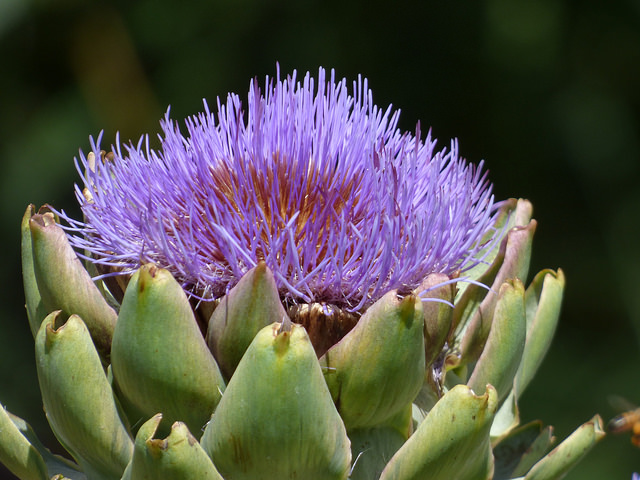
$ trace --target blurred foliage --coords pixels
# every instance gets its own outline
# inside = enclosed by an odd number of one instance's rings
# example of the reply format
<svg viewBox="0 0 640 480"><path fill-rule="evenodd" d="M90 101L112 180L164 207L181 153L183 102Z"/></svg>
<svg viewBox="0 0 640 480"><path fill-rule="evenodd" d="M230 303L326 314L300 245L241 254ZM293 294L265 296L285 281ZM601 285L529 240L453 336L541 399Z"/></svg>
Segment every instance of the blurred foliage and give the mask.
<svg viewBox="0 0 640 480"><path fill-rule="evenodd" d="M401 127L412 131L419 120L423 133L430 125L443 146L458 136L463 155L473 162L486 159L498 198L517 196L532 199L539 224L532 270L562 267L567 275L566 301L559 332L541 372L523 397L524 420L539 418L555 426L560 439L597 411L607 418L617 413L607 402L609 394L620 394L640 404L639 359L640 319L640 250L640 4L637 0L583 1L524 0L444 1L239 1L151 0L101 2L72 0L2 0L0 6L0 206L3 259L1 266L0 403L30 421L38 433L47 431L35 374L32 341L24 312L19 260L19 222L28 203L51 203L75 213L73 156L89 147L89 136L104 130L103 147L114 141L117 130L122 140L136 140L147 131L153 145L161 117L169 106L176 121L200 111L203 97L211 103L231 90L245 97L250 78L275 74L277 61L284 76L294 69L316 72L319 65L336 69L338 76L353 80L359 73L369 78L376 103L402 108ZM630 478L632 470L640 471L640 452L625 438L608 438L570 475L568 479ZM44 441L55 448L51 433Z"/></svg>

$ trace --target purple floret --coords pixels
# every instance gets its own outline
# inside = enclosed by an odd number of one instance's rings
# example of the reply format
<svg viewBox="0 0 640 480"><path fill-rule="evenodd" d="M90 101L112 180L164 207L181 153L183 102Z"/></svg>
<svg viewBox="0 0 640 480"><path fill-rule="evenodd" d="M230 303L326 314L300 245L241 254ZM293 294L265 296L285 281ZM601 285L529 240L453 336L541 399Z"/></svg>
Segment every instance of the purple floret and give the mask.
<svg viewBox="0 0 640 480"><path fill-rule="evenodd" d="M273 272L282 297L286 302L325 302L360 312L392 288L413 289L431 272L451 274L476 266L483 237L492 232L497 208L482 163L473 167L458 156L457 142L438 152L430 133L421 141L419 125L414 135L397 130L399 112L374 106L366 79L359 78L350 94L345 80L336 83L333 70L328 81L320 68L317 82L307 73L300 84L295 74L282 81L267 78L264 94L256 81L251 83L245 112L238 95L230 94L225 104L218 100L215 114L204 102L204 112L186 120L186 135L167 115L162 123L161 149L151 150L144 136L137 145L114 146L114 161L100 161L100 138L91 144L97 159L95 165L81 153L78 167L91 201L76 187L86 221L79 222L62 215L70 225L72 246L89 253L93 262L115 268L118 274L130 274L143 263L152 262L170 270L189 294L206 299L218 299L258 262L264 261Z"/></svg>

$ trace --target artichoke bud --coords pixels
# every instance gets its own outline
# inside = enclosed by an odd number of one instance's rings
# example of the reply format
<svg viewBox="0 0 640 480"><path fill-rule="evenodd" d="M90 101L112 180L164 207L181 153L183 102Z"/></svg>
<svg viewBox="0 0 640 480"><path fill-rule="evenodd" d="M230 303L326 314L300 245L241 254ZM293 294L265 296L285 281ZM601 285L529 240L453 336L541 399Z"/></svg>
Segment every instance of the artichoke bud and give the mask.
<svg viewBox="0 0 640 480"><path fill-rule="evenodd" d="M490 279L495 278L496 270L501 265L501 259L496 263L496 259L504 249L503 243L505 235L499 235L506 233L515 227L527 226L531 220L533 207L528 200L511 198L504 201L498 211L494 225L494 232L487 232L480 242L484 247L475 255L483 260L463 273L465 277L481 281L486 285L493 283ZM483 299L487 289L476 291L477 285L470 283L463 282L458 284L458 291L456 297L456 306L460 305L456 314L459 320L465 310L468 313L474 309L476 304Z"/></svg>
<svg viewBox="0 0 640 480"><path fill-rule="evenodd" d="M536 275L525 293L525 301L527 325L526 341L521 363L517 374L515 389L520 396L533 377L543 360L551 343L559 318L565 282L564 272L560 269L556 272L547 269L540 272Z"/></svg>
<svg viewBox="0 0 640 480"><path fill-rule="evenodd" d="M52 429L61 443L75 458L89 478L119 479L131 457L133 445L126 425L120 417L118 405L86 326L78 316L73 315L61 326L55 325L60 312L56 311L45 318L36 337L36 367L45 410Z"/></svg>
<svg viewBox="0 0 640 480"><path fill-rule="evenodd" d="M601 416L595 415L591 420L582 425L577 429L562 442L538 462L534 465L524 478L527 480L550 480L563 478L572 467L582 459L595 444L605 436Z"/></svg>
<svg viewBox="0 0 640 480"><path fill-rule="evenodd" d="M272 272L263 261L244 275L235 287L231 289L227 295L221 298L218 306L214 311L209 321L207 336L207 342L226 378L230 378L249 345L258 331L274 322L280 321L286 314L279 297L278 290Z"/></svg>
<svg viewBox="0 0 640 480"><path fill-rule="evenodd" d="M348 430L381 425L408 407L419 393L425 377L424 316L422 300L413 294L399 300L397 291L391 291L371 306L365 313L354 328L339 342L330 349L320 360L329 389Z"/></svg>
<svg viewBox="0 0 640 480"><path fill-rule="evenodd" d="M471 278L480 283L470 283L462 282L458 283L458 292L456 297L453 323L459 338L466 328L473 315L477 313L478 308L485 298L490 293L485 286L494 285L498 288L505 279L515 277L525 281L530 257L532 236L535 231L536 221L531 219L532 211L532 205L528 200L518 199L511 199L506 201L500 210L495 227L499 231L507 232L503 237L496 236L494 241L488 243L484 250L478 254L484 260L471 269L464 272L464 277ZM528 229L528 234L515 234L511 232L524 229ZM518 271L514 271L513 266L524 266ZM521 241L523 236L528 239L528 245ZM510 259L504 259L508 250Z"/></svg>
<svg viewBox="0 0 640 480"><path fill-rule="evenodd" d="M4 465L19 478L25 480L49 480L48 469L42 456L23 434L15 422L21 420L7 412L3 405L0 404L0 430L3 438L0 444L0 462Z"/></svg>
<svg viewBox="0 0 640 480"><path fill-rule="evenodd" d="M527 226L522 227L516 226L509 231L502 243L500 252L494 261L490 271L496 273L489 278L479 279L486 285L491 285L491 290L475 285L470 286L465 293L471 293L475 292L476 296L466 306L472 304L476 306L464 320L459 316L469 311L465 307L465 299L461 299L461 303L454 310L454 323L457 327L463 355L462 364L475 361L481 352L490 330L495 307L499 297L496 293L500 290L502 284L509 279L517 279L524 282L528 273L531 251L531 246L536 226L535 220L531 220Z"/></svg>
<svg viewBox="0 0 640 480"><path fill-rule="evenodd" d="M445 283L451 281L447 275L435 273L427 276L415 292L423 301L424 318L425 324L424 332L425 344L425 364L428 369L441 354L449 336L452 322L452 306L456 291L456 285L452 283Z"/></svg>
<svg viewBox="0 0 640 480"><path fill-rule="evenodd" d="M499 291L490 332L483 350L467 383L469 387L477 391L483 390L489 383L496 388L500 403L510 393L516 373L520 363L525 344L526 332L526 322L524 302L524 288L521 280L515 279L502 284Z"/></svg>
<svg viewBox="0 0 640 480"><path fill-rule="evenodd" d="M150 479L177 480L190 480L194 479L211 480L223 480L211 461L198 442L189 431L185 424L181 422L175 422L171 428L171 433L164 439L154 438L162 418L162 414L157 414L142 425L137 434L132 458L124 473L122 480Z"/></svg>
<svg viewBox="0 0 640 480"><path fill-rule="evenodd" d="M418 427L416 431L390 460L380 476L380 480L400 479L405 480L418 480L428 478L432 480L469 479L489 479L493 473L493 458L490 441L490 429L498 404L497 392L490 384L483 395L476 395L467 385L457 385L441 398Z"/></svg>
<svg viewBox="0 0 640 480"><path fill-rule="evenodd" d="M76 313L82 318L88 329L99 353L104 362L108 363L112 337L117 315L115 311L108 305L69 243L66 234L56 223L54 214L50 212L30 216L28 221L31 239L33 271L44 310L48 313L60 309L66 317ZM24 259L29 253L23 250L23 265L30 263ZM31 320L32 327L40 321L35 319ZM28 242L23 240L23 248L28 247ZM27 298L28 309L31 301ZM25 216L30 214L29 208Z"/></svg>
<svg viewBox="0 0 640 480"><path fill-rule="evenodd" d="M224 478L260 480L265 478L318 480L347 479L351 457L349 439L326 385L314 349L304 328L285 317L283 321L263 328L256 336L243 357L230 381L222 399L204 432L201 443Z"/></svg>
<svg viewBox="0 0 640 480"><path fill-rule="evenodd" d="M187 297L181 287L168 271L148 264L141 267L132 277L127 287L114 333L111 358L114 381L127 406L132 408L146 419L161 411L164 417L163 425L167 427L175 421L184 421L192 432L200 432L218 403L224 389L224 379L201 334Z"/></svg>
<svg viewBox="0 0 640 480"><path fill-rule="evenodd" d="M21 255L23 283L25 295L25 305L32 335L35 337L39 329L41 323L48 313L43 304L41 296L38 287L34 269L33 258L32 240L29 222L34 213L34 205L30 204L27 208L23 217L21 225Z"/></svg>

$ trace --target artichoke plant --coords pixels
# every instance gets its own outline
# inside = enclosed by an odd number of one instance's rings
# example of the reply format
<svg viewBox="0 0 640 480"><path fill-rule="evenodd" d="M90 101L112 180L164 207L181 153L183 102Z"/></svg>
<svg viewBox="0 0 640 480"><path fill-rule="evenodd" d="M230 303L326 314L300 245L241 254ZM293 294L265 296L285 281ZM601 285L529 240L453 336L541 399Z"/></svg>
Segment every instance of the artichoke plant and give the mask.
<svg viewBox="0 0 640 480"><path fill-rule="evenodd" d="M47 419L72 461L49 453L24 421L0 408L0 460L20 479L365 479L560 479L603 434L597 415L551 451L552 429L537 422L519 426L518 400L544 358L558 321L565 280L562 271L542 270L526 285L535 225L528 200L495 201L483 164L473 166L459 157L457 143L438 151L435 139L398 131L398 112L376 108L366 81L359 78L352 90L320 68L317 81L312 77L267 80L263 91L252 82L245 111L236 95L186 122L186 136L166 113L159 150L151 149L148 139L105 153L92 139L92 151L75 161L83 184L75 189L84 216L80 221L52 207L28 207L22 220L22 261L27 315L35 340L37 372Z"/></svg>

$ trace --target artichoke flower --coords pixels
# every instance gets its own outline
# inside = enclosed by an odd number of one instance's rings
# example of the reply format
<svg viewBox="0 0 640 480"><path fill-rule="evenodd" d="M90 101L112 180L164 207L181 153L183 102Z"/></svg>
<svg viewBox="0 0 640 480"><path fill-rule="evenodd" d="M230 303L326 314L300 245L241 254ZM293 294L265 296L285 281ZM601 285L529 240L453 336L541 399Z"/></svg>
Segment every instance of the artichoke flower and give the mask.
<svg viewBox="0 0 640 480"><path fill-rule="evenodd" d="M23 420L0 408L0 462L24 479L373 479L560 479L604 434L597 414L551 451L552 429L536 422L520 426L518 400L543 360L558 321L565 280L562 271L543 270L527 282L535 223L528 200L495 201L484 165L471 165L459 156L457 142L438 150L433 136L399 132L397 111L375 107L366 79L354 82L353 91L320 68L318 77L266 79L264 91L252 81L246 111L236 94L186 121L185 136L166 113L159 150L152 149L146 136L137 145L113 146L110 153L100 150L100 138L76 162L83 184L75 189L84 217L79 221L52 207L28 207L22 220L22 262L27 314L35 340L38 378L48 422L73 461L50 454Z"/></svg>

